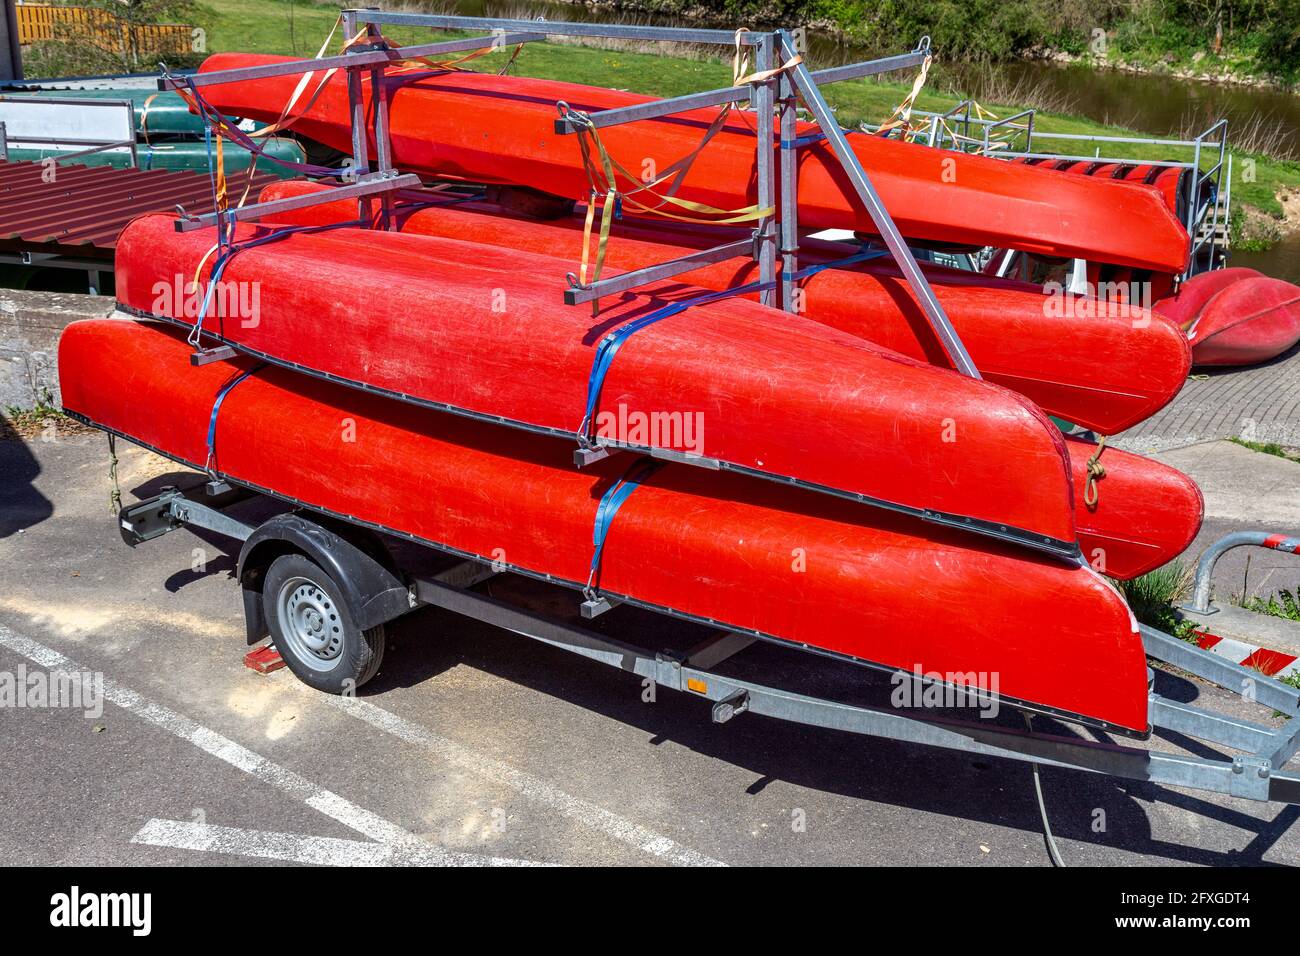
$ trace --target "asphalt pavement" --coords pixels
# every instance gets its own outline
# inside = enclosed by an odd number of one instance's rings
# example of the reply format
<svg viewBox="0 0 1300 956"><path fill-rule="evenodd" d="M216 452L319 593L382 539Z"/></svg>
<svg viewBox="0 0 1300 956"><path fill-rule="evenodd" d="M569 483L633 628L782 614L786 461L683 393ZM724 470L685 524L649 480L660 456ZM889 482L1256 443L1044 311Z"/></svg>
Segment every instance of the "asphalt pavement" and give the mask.
<svg viewBox="0 0 1300 956"><path fill-rule="evenodd" d="M1048 865L1029 766L810 728L748 714L715 726L705 702L663 689L648 703L636 678L447 612L423 608L393 624L382 672L353 699L328 697L304 687L286 670L263 676L242 666L245 644L232 541L181 529L132 550L120 538L110 506L105 439L56 431L29 441L0 441L0 677L67 672L102 682L102 714L71 707L0 707L0 862L13 864L434 863L483 864L871 864ZM1300 863L1299 810L1046 767L1042 776L1047 810L1066 862L1077 865ZM860 669L758 644L745 654L755 679L850 697L873 679ZM120 445L120 480L127 501L196 477L142 450ZM503 576L480 587L552 614L576 617L573 593ZM1160 689L1171 696L1266 722L1269 714L1209 685L1161 674ZM619 607L600 626L663 641L690 640L690 628ZM1147 746L1176 751L1178 742L1155 738Z"/></svg>

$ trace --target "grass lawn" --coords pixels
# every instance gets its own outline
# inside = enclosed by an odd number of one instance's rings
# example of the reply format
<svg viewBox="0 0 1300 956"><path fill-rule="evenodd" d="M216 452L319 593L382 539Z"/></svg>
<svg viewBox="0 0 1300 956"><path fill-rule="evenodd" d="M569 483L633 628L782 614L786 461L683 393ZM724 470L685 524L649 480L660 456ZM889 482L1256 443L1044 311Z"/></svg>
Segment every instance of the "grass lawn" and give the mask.
<svg viewBox="0 0 1300 956"><path fill-rule="evenodd" d="M517 74L625 89L665 97L727 85L731 78L730 54L714 58L685 58L557 43L529 44L512 69ZM306 55L315 55L343 5L291 4L284 0L204 0L209 49ZM1300 164L1234 150L1234 206L1244 202L1272 216L1280 216L1279 190L1300 188ZM827 87L827 98L846 127L885 119L911 87L910 74L891 82L864 80L839 83ZM1126 136L1134 131L1073 116L1039 112L1035 127L1041 131ZM1119 149L1112 144L1101 144L1106 155L1137 159L1179 159L1191 156L1169 156L1169 150L1153 146L1132 146ZM959 97L926 89L919 98L917 108L944 111L957 104ZM433 31L393 27L385 32L393 43L427 42ZM1044 142L1074 154L1087 155L1095 151L1085 143ZM1022 110L1026 104L983 103L1000 117ZM476 68L489 69L507 54L500 53L476 61Z"/></svg>

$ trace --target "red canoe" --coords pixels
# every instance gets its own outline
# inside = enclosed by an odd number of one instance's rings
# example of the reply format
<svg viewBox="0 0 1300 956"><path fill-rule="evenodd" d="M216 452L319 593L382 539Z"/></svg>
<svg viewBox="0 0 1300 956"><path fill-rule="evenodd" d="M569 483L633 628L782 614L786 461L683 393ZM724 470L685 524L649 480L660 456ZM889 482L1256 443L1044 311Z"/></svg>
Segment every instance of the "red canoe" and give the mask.
<svg viewBox="0 0 1300 956"><path fill-rule="evenodd" d="M1113 416L1126 413L1136 422L1177 392L1190 366L1190 353L1181 329L1156 316L1146 323L1114 318L1069 318L1069 330L1057 326L1043 306L1044 296L1032 286L938 268L929 270L937 292L984 374L1034 399L1048 411L1088 427L1128 427ZM1091 509L1086 503L1087 462L1097 448L1092 443L1067 438L1074 493L1076 529L1085 558L1096 568L1118 579L1131 579L1166 563L1185 551L1200 529L1204 504L1196 483L1182 473L1158 462L1113 448L1101 456L1107 475L1098 482L1098 501ZM895 306L913 302L893 266L868 263L847 269L822 271L807 282L806 316L925 360L944 360L924 347L925 319L915 310L905 319ZM580 256L581 225L572 219L542 222L515 219L484 203L429 206L401 216L401 231L462 239L525 251L549 251L575 259ZM697 230L619 224L606 261L614 268L637 269L725 239ZM356 215L355 201L338 201L278 215L279 223L311 225L352 220ZM753 279L753 264L734 262L700 268L683 277L709 288L723 288ZM331 188L298 180L269 185L258 198L264 202ZM1146 392L1147 405L1137 405L1136 389L1162 389L1158 398ZM998 374L987 366L1005 369L1013 362L1020 375ZM675 246L654 239L664 234L691 245ZM1077 347L1067 352L1060 349L1060 338L1069 336ZM1062 382L1073 373L1079 382ZM1159 381L1163 370L1176 372ZM1097 360L1103 350L1110 361Z"/></svg>
<svg viewBox="0 0 1300 956"><path fill-rule="evenodd" d="M1157 189L1180 222L1186 222L1186 208L1193 175L1189 168L1153 165L1059 159L1028 158L1013 161L1035 167L1104 179L1146 184ZM1210 183L1201 184L1203 191L1197 202L1203 204L1209 200Z"/></svg>
<svg viewBox="0 0 1300 956"><path fill-rule="evenodd" d="M1151 309L1168 318L1185 330L1193 323L1210 299L1229 286L1247 278L1263 276L1257 271L1249 268L1231 267L1204 272L1194 276L1182 283L1176 294L1156 300Z"/></svg>
<svg viewBox="0 0 1300 956"><path fill-rule="evenodd" d="M849 139L902 233L917 240L1017 248L1045 255L1074 257L1170 272L1183 270L1190 239L1157 190L1146 185L1071 177L993 159L944 151L863 134ZM591 191L576 136L556 134L557 102L585 112L651 102L655 98L569 83L459 71L394 72L385 79L395 166L430 176L523 185L570 198L585 198ZM727 210L756 203L753 114L735 111L696 157L675 196ZM611 155L631 169L665 171L696 150L718 111L707 109L607 128L600 134ZM874 230L870 218L858 203L827 143L820 142L800 150L799 217L801 227ZM274 122L290 98L300 77L286 76L204 87L204 98L228 115ZM294 125L295 132L336 149L351 151L345 76L337 73ZM225 52L209 57L200 69L205 72L283 62L293 58ZM816 134L816 126L801 123L800 136ZM365 100L370 100L369 79L363 79Z"/></svg>
<svg viewBox="0 0 1300 956"><path fill-rule="evenodd" d="M1203 277L1216 277L1204 285L1210 288L1182 289L1179 294L1211 292L1186 325L1186 334L1192 346L1193 363L1198 366L1247 366L1271 360L1293 348L1300 340L1300 287L1286 281L1257 274L1236 276L1234 281L1228 282L1218 277L1220 273L1252 270L1220 270L1195 277L1186 284L1191 285Z"/></svg>
<svg viewBox="0 0 1300 956"><path fill-rule="evenodd" d="M643 481L613 518L600 565L599 586L606 594L892 669L941 675L990 674L1002 699L1139 734L1147 732L1146 661L1136 627L1120 595L1092 572L1003 544L795 488L670 463ZM512 569L580 586L588 579L597 506L604 494L628 469L630 456L615 456L581 471L573 468L567 442L511 429L492 428L268 366L228 389L216 419L214 471L238 483L468 555L502 561ZM151 324L114 320L74 322L63 335L59 356L64 405L70 413L194 467L208 458L207 436L215 398L251 360L190 367L190 349L178 334ZM338 440L342 421L352 421L355 441Z"/></svg>
<svg viewBox="0 0 1300 956"><path fill-rule="evenodd" d="M1191 357L1182 331L1157 316L1144 326L1129 319L1069 319L1077 341L1095 347L1128 341L1127 349L1111 349L1111 363L1092 364L1088 350L1063 352L1058 343L1035 338L1044 328L1059 336L1069 335L1043 311L1043 295L1026 284L974 278L974 297L959 295L966 287L942 281L960 275L951 270L933 270L937 291L976 358L993 362L995 367L1009 355L1019 359L1031 386L1017 389L1055 413L1089 427L1098 417L1097 406L1114 411L1124 378L1141 382L1148 361L1151 379L1157 379L1162 351L1174 364L1178 379L1163 384L1166 394L1176 392L1188 370ZM1066 439L1074 493L1076 529L1085 558L1097 569L1119 579L1131 579L1169 562L1188 548L1202 524L1203 500L1196 484L1182 472L1152 460L1111 447L1100 458L1107 474L1097 483L1098 499L1094 507L1086 505L1087 463L1097 446L1077 439ZM926 329L924 317L912 312L912 325L902 319L894 304L910 301L900 289L905 285L891 268L876 266L873 272L826 270L811 279L805 315L923 359L929 358L914 331ZM484 205L460 204L424 208L400 219L405 232L465 239L525 251L552 250L564 256L580 256L581 228L570 220L540 222L512 219ZM616 267L636 269L723 239L702 239L699 230L672 230L673 237L692 242L692 246L671 246L641 238L664 230L624 225L609 246L609 263ZM279 215L278 222L310 225L351 220L356 214L355 202L339 201ZM735 262L697 269L688 278L711 289L751 280L753 266ZM1090 390L1087 380L1071 385L1031 378L1036 368L1044 378L1065 377L1061 366L1080 367L1114 385L1112 391ZM271 200L330 188L313 184L287 182L266 187L259 199ZM1012 303L1021 302L1020 313L1001 323L1007 313L997 307L999 291ZM995 342L983 323L994 324L1005 340ZM1012 388L1016 386L983 367L990 378ZM560 288L562 263L556 262L555 285ZM1138 354L1140 343L1146 343L1147 355Z"/></svg>
<svg viewBox="0 0 1300 956"><path fill-rule="evenodd" d="M937 296L984 378L1028 396L1046 412L1103 434L1115 434L1153 415L1180 391L1192 360L1184 334L1176 325L1137 308L1118 314L1095 315L1088 309L1050 308L1054 304L1037 286L939 267L925 268ZM919 360L947 366L947 358L905 280L892 262L878 260L822 271L803 280L803 315ZM400 230L556 256L574 270L581 257L582 226L576 218L539 222L509 217L494 205L457 203L423 208L400 217ZM739 237L731 231L622 222L615 225L605 260L611 270L636 270ZM682 278L707 289L724 289L758 279L753 260L735 260L696 269ZM356 201L339 201L277 215L277 222L306 225L355 220ZM262 190L262 202L331 188L301 181L285 181ZM801 266L845 257L845 247L811 241L800 258ZM563 270L553 273L557 294L563 283Z"/></svg>
<svg viewBox="0 0 1300 956"><path fill-rule="evenodd" d="M914 361L808 319L738 299L715 301L647 326L611 354L609 334L700 294L699 289L668 283L606 301L597 315L561 303L552 277L562 264L549 257L441 238L338 228L320 233L299 233L234 254L217 284L221 301L247 306L204 321L213 338L279 363L489 422L575 438L580 433L637 450L661 450L696 462L809 486L1077 557L1069 467L1060 433L1035 405L1004 388ZM152 215L135 220L119 237L115 268L118 301L131 312L192 324L201 307L184 289L212 246L208 230L178 235L170 216ZM594 363L613 354L601 386L592 389ZM236 238L242 243L263 233L244 225ZM216 257L203 267L207 279Z"/></svg>
<svg viewBox="0 0 1300 956"><path fill-rule="evenodd" d="M1096 496L1092 506L1087 503L1088 460L1096 453L1096 444L1076 438L1067 438L1076 501L1076 525L1085 559L1096 569L1120 580L1129 580L1168 563L1183 554L1191 545L1202 525L1205 501L1197 484L1181 471L1142 456L1109 447L1098 458L1106 473L1095 481Z"/></svg>

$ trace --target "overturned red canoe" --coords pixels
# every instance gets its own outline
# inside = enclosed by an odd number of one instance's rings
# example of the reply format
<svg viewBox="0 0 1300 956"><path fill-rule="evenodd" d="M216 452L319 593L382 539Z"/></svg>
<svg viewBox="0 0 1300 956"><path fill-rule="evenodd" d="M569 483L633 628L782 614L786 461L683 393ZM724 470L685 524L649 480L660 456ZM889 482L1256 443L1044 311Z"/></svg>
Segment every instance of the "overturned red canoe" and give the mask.
<svg viewBox="0 0 1300 956"><path fill-rule="evenodd" d="M809 486L1077 558L1069 467L1060 433L1033 403L999 386L922 364L816 322L743 300L715 301L674 315L684 301L698 300L700 289L667 283L607 300L597 314L560 303L552 276L562 263L549 257L441 238L352 229L293 234L257 247L246 244L271 231L242 226L235 238L246 246L223 263L214 301L245 306L203 318L206 335L269 360L487 422L681 457L691 462ZM132 312L193 325L202 305L186 288L202 262L204 280L220 257L207 258L213 237L206 231L177 234L173 217L154 215L135 220L119 237L115 265L118 301Z"/></svg>
<svg viewBox="0 0 1300 956"><path fill-rule="evenodd" d="M1189 476L1165 464L1109 446L1096 458L1105 474L1094 478L1089 491L1089 462L1097 452L1097 444L1077 438L1067 438L1075 493L1077 530L1085 559L1097 570L1121 580L1130 580L1166 564L1183 554L1191 545L1201 527L1204 514L1204 499L1198 486Z"/></svg>
<svg viewBox="0 0 1300 956"><path fill-rule="evenodd" d="M1229 286L1250 277L1260 277L1261 273L1250 268L1231 267L1200 273L1183 282L1175 294L1156 300L1151 309L1174 322L1185 330L1192 324L1210 299Z"/></svg>
<svg viewBox="0 0 1300 956"><path fill-rule="evenodd" d="M1189 251L1189 237L1155 188L1139 184L1071 177L988 158L949 152L863 134L849 140L903 234L918 240L1017 248L1046 255L1075 257L1170 272L1182 271ZM650 102L655 98L569 83L467 72L395 72L385 78L394 165L430 176L524 185L569 198L585 198L591 190L576 137L556 134L557 102L587 112ZM677 198L726 210L755 204L754 114L734 112L701 150L701 139L719 114L714 108L606 128L599 134L612 155L630 169L665 171L699 148L675 193ZM875 229L860 205L826 142L818 142L799 150L799 225L811 228ZM297 75L205 86L207 101L228 115L273 121L293 96ZM336 149L351 151L346 79L338 73L303 110L294 131ZM203 73L282 62L293 58L225 52L208 58L200 69ZM816 134L816 126L801 123L800 136ZM370 101L369 79L363 79L363 97Z"/></svg>
<svg viewBox="0 0 1300 956"><path fill-rule="evenodd" d="M1086 426L1119 407L1114 397L1124 379L1160 378L1162 353L1175 366L1178 378L1162 385L1170 395L1180 386L1189 366L1189 351L1181 330L1164 320L1105 320L1103 325L1082 317L1069 319L1069 329L1051 321L1041 293L1024 284L972 277L974 295L966 298L953 270L931 270L939 295L959 329L976 359L986 358L997 368L1006 368L1006 355L1014 355L1034 386L1017 389L1054 412ZM1085 557L1095 568L1120 579L1134 578L1175 558L1187 548L1199 530L1204 507L1199 490L1189 477L1163 464L1112 447L1100 457L1106 476L1095 483L1097 502L1088 506L1088 462L1097 449L1091 442L1066 439L1074 491L1076 529ZM805 315L884 345L901 346L919 359L930 357L922 346L925 319L913 309L910 325L895 308L912 302L896 269L869 265L819 273L807 295ZM465 239L525 251L549 251L577 258L582 230L572 221L534 222L508 218L496 207L461 203L423 208L400 217L401 231ZM621 226L607 258L614 267L639 268L720 240L696 230L674 229L667 234L692 246L670 246L643 238L661 233L644 226ZM279 215L279 222L307 225L347 221L356 216L356 203L338 201ZM753 279L753 265L733 262L702 268L682 277L721 289ZM1072 328L1086 330L1072 341L1094 347L1111 343L1110 363L1096 364L1085 347L1065 351L1055 337L1069 336ZM263 202L330 188L314 184L292 182L268 186L259 197ZM1044 381L1067 375L1062 366L1083 369L1113 386L1105 404L1081 371L1079 384ZM984 367L990 378L1011 385ZM1078 400L1052 402L1065 394ZM1020 314L1006 315L1018 303Z"/></svg>
<svg viewBox="0 0 1300 956"><path fill-rule="evenodd" d="M1191 365L1190 351L1182 331L1174 324L1135 307L1122 315L1072 308L1073 298L1058 303L1032 285L939 267L925 269L939 300L984 378L1028 396L1046 412L1104 434L1113 434L1148 418L1171 400L1181 388ZM892 261L879 260L823 270L803 280L803 315L921 361L947 366L947 356L903 277ZM581 258L582 223L571 217L544 222L515 219L490 204L431 205L401 214L399 230L557 256L574 268ZM618 271L638 270L737 237L729 231L620 222L607 247L606 265ZM758 279L753 261L737 259L688 272L681 279L718 291ZM277 222L306 225L350 221L358 215L355 201L337 201L277 215ZM272 185L261 192L262 202L328 189L325 185L297 181ZM811 241L801 255L801 265L830 262L847 254L842 247ZM564 272L553 275L558 295Z"/></svg>
<svg viewBox="0 0 1300 956"><path fill-rule="evenodd" d="M1193 363L1198 366L1246 366L1268 361L1288 351L1300 341L1300 287L1284 280L1264 276L1247 269L1224 269L1201 274L1188 281L1169 304L1179 314L1191 313L1185 321L1186 334L1192 346ZM1165 308L1160 302L1155 309Z"/></svg>
<svg viewBox="0 0 1300 956"><path fill-rule="evenodd" d="M1212 184L1209 180L1201 181L1199 195L1192 195L1197 178L1190 168L1146 163L1121 163L1086 160L1035 158L1014 160L1019 163L1044 169L1113 180L1146 184L1157 189L1180 222L1186 223L1188 216L1188 203L1195 201L1199 210L1205 208L1213 199Z"/></svg>
<svg viewBox="0 0 1300 956"><path fill-rule="evenodd" d="M1132 733L1147 731L1146 663L1141 641L1123 599L1092 571L898 515L798 489L669 463L642 481L611 521L599 567L598 586L609 595L891 669L941 675L983 674L1003 700ZM153 324L101 319L72 324L63 335L58 356L66 411L194 467L208 461L224 478L332 513L521 571L580 586L589 578L598 505L614 483L629 472L629 456L617 456L576 471L566 442L510 429L492 428L269 366L240 380L251 359L190 367L190 350L179 334ZM341 422L352 422L350 441L339 441Z"/></svg>

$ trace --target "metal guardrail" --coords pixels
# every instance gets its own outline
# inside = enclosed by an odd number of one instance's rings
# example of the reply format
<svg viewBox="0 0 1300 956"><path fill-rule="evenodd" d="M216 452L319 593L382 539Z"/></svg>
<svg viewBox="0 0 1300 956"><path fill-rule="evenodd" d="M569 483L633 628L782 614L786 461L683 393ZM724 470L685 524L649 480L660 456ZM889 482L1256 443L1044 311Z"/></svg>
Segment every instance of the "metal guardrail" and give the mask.
<svg viewBox="0 0 1300 956"><path fill-rule="evenodd" d="M975 102L967 98L945 112L912 110L913 117L929 117L928 125L917 138L931 146L986 155L1007 160L1022 159L1181 168L1191 172L1186 188L1187 200L1183 224L1191 238L1188 265L1180 279L1217 267L1227 258L1226 235L1231 212L1230 156L1227 152L1227 120L1222 118L1192 139L1053 132L1041 130L1036 125L1036 110L1031 108L1007 117L990 119L972 115ZM1044 142L1109 144L1113 146L1151 146L1193 150L1192 160L1151 160L1101 155L1100 148L1092 155L1076 154L1040 148ZM1021 134L1024 138L1023 150L1008 149ZM1204 158L1218 151L1209 169L1201 169ZM1209 202L1200 202L1208 184ZM999 130L1008 134L999 139ZM866 130L878 129L868 124Z"/></svg>
<svg viewBox="0 0 1300 956"><path fill-rule="evenodd" d="M1185 608L1202 614L1212 614L1218 610L1211 602L1212 575L1218 560L1228 551L1245 546L1256 546L1289 553L1300 553L1300 537L1277 533L1255 532L1235 532L1220 538L1208 547L1199 559L1195 575L1193 599Z"/></svg>

